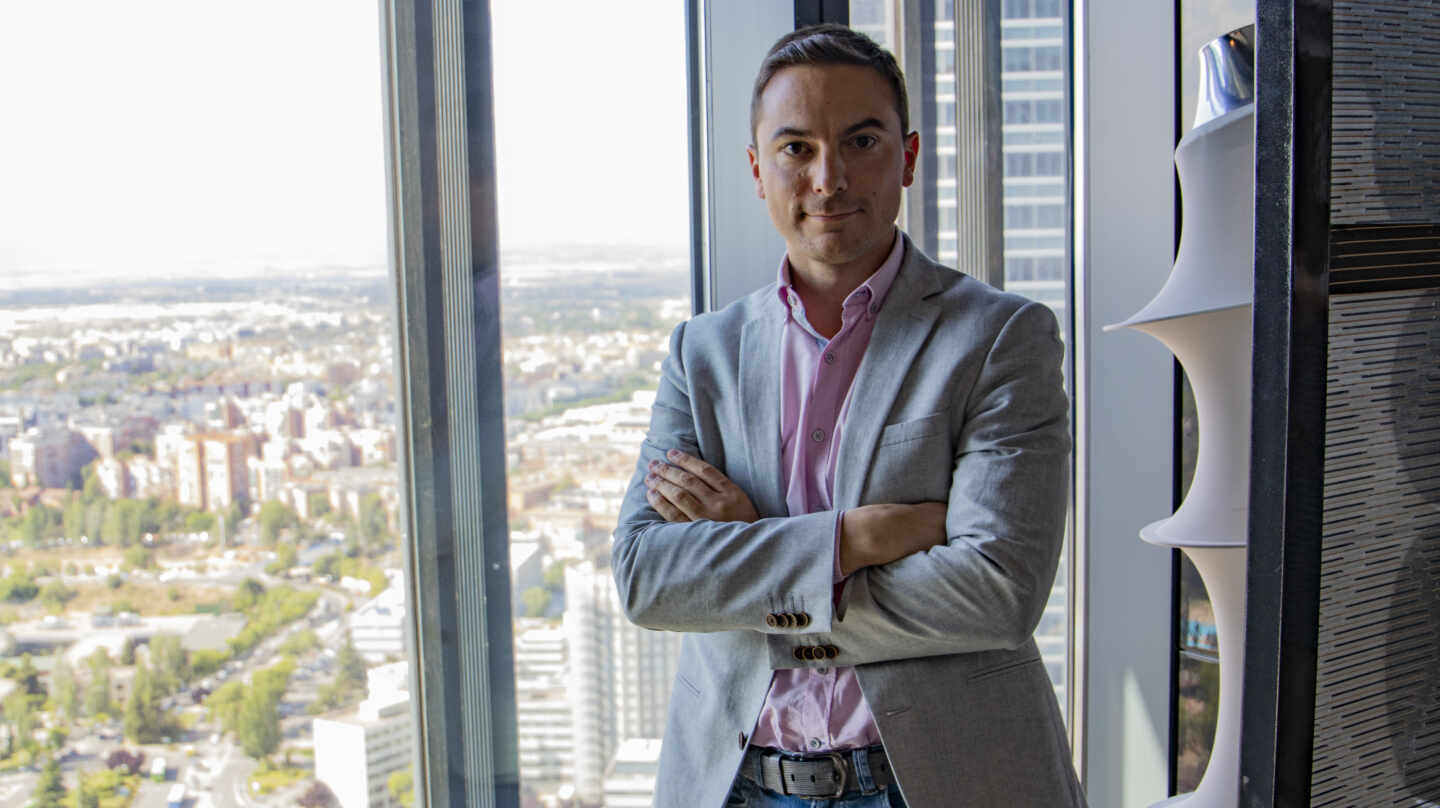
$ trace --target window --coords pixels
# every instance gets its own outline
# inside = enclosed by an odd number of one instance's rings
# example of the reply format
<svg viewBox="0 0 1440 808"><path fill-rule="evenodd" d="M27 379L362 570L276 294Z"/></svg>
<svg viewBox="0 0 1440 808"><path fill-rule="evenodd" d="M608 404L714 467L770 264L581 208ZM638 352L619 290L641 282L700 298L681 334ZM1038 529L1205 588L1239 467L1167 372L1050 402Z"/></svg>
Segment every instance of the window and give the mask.
<svg viewBox="0 0 1440 808"><path fill-rule="evenodd" d="M12 35L0 52L10 102L45 121L0 132L0 173L6 177L0 258L0 535L6 543L6 636L33 650L5 672L22 687L5 690L9 764L34 763L46 781L65 757L64 804L144 803L178 787L190 804L229 804L238 789L254 794L332 792L347 801L391 806L412 787L413 744L403 561L408 554L397 451L394 307L388 277L378 15L373 6L345 2L121 5L88 1L81 10L38 4L6 7L3 25ZM0 803L19 806L35 795L36 777L0 784Z"/></svg>
<svg viewBox="0 0 1440 808"><path fill-rule="evenodd" d="M1051 305L1061 322L1062 333L1067 332L1070 289L1068 178L1068 58L1062 5L1054 0L1006 0L1001 4L1000 47L1001 93L1003 182L1004 280L1007 288ZM934 3L934 24L917 33L922 48L929 48L934 59L935 80L928 83L910 75L912 105L918 110L933 101L935 131L921 131L922 142L936 141L935 170L920 180L910 193L934 194L935 247L942 261L957 261L960 245L973 236L962 233L956 183L973 179L957 179L957 149L971 148L967 135L956 137L956 93L971 92L964 77L957 80L954 53L957 7L949 0ZM1069 559L1065 558L1036 638L1063 704L1066 698L1068 623L1066 604ZM1063 74L1057 77L1037 75L1039 71ZM915 65L903 65L909 74Z"/></svg>
<svg viewBox="0 0 1440 808"><path fill-rule="evenodd" d="M671 330L692 311L690 291L685 30L681 4L660 0L629 4L622 15L608 4L577 4L560 19L551 7L522 0L496 0L494 33L502 348L520 788L522 803L607 802L606 779L623 747L652 755L623 764L654 769L678 658L681 634L636 628L624 617L608 563L611 537L644 434ZM557 154L573 154L574 121L613 119L613 89L633 82L644 75L644 103L626 106L625 126L594 129L581 159L556 161ZM557 48L588 68L582 72L554 70ZM573 212L556 221L557 201Z"/></svg>

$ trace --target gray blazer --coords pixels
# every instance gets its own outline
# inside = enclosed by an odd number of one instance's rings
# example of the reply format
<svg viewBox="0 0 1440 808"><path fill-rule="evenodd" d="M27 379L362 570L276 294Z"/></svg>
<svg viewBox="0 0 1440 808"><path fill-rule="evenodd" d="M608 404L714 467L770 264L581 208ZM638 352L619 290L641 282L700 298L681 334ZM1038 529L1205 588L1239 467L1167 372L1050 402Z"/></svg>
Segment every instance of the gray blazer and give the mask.
<svg viewBox="0 0 1440 808"><path fill-rule="evenodd" d="M906 800L911 807L1084 806L1055 697L1032 637L1051 589L1063 537L1070 445L1057 322L1048 308L938 265L906 239L904 261L885 302L853 384L848 419L840 441L833 500L836 510L869 503L948 501L948 544L852 575L838 606L832 606L835 512L788 516L780 467L779 340L786 315L773 283L718 312L699 315L675 329L637 469L624 500L611 556L615 581L629 620L647 628L687 632L672 694L656 792L656 806L722 807L776 668L854 665ZM677 447L712 463L749 494L761 518L755 523L667 523L647 504L643 482L648 462ZM833 661L800 661L793 652L798 645L833 645L840 653ZM775 612L806 613L811 619L803 628L771 627L765 617Z"/></svg>

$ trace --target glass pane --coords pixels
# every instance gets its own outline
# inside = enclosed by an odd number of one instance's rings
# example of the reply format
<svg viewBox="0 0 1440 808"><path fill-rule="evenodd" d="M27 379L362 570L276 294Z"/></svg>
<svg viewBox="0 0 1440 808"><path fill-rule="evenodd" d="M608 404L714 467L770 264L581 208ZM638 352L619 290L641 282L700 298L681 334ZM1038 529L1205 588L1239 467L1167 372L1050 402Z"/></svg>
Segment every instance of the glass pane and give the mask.
<svg viewBox="0 0 1440 808"><path fill-rule="evenodd" d="M1005 0L1001 7L1001 51L1005 287L1051 306L1060 321L1062 334L1067 333L1070 267L1068 116L1069 55L1067 47L1068 5L1050 0ZM930 43L934 82L918 82L910 76L912 114L916 113L925 99L914 97L918 87L933 85L936 121L933 131L921 131L921 138L936 144L935 167L921 169L922 181L933 182L936 195L936 241L939 261L956 262L959 242L956 191L955 0L937 0L927 5L935 14L922 38ZM1066 652L1069 633L1066 609L1066 570L1063 563L1036 636L1061 702L1065 703ZM884 0L850 0L851 25L888 46L894 41L892 16L898 5ZM909 72L920 66L901 64ZM881 19L887 23L881 38Z"/></svg>
<svg viewBox="0 0 1440 808"><path fill-rule="evenodd" d="M63 791L66 806L198 806L410 804L413 755L395 418L394 331L389 289L379 18L373 5L341 1L202 4L181 1L118 4L95 2L6 5L0 72L25 79L4 85L5 104L32 123L0 129L0 338L0 609L0 694L4 700L0 771L28 765L0 779L0 805L44 804Z"/></svg>
<svg viewBox="0 0 1440 808"><path fill-rule="evenodd" d="M1185 653L1180 655L1178 668L1177 730L1178 734L1177 783L1178 793L1194 791L1203 776L1210 757L1218 716L1220 675L1218 662L1197 655Z"/></svg>
<svg viewBox="0 0 1440 808"><path fill-rule="evenodd" d="M605 3L566 2L564 12L527 0L495 0L493 7L501 262L501 302L519 747L522 805L649 805L681 635L636 628L623 615L609 565L611 537L645 431L671 329L690 314L686 61L683 4L660 0L629 3L623 15ZM583 126L584 144L576 144L577 122L616 121L616 88L644 103L626 104L623 125Z"/></svg>
<svg viewBox="0 0 1440 808"><path fill-rule="evenodd" d="M891 0L849 0L849 18L851 28L866 34L885 48L893 51L895 39L894 32L895 22L893 16L895 5Z"/></svg>

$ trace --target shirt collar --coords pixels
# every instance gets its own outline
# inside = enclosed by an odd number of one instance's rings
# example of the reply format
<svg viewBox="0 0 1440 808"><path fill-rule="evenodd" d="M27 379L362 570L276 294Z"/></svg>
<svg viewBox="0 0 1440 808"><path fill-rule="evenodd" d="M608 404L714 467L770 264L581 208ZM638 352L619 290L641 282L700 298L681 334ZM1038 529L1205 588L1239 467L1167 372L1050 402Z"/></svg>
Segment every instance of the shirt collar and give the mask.
<svg viewBox="0 0 1440 808"><path fill-rule="evenodd" d="M857 305L868 305L869 313L873 316L880 311L901 265L904 253L904 240L896 227L892 248L878 269L846 297L842 308L847 309ZM780 263L778 275L778 297L786 308L787 318L794 309L804 312L799 294L793 289L791 265L787 254Z"/></svg>

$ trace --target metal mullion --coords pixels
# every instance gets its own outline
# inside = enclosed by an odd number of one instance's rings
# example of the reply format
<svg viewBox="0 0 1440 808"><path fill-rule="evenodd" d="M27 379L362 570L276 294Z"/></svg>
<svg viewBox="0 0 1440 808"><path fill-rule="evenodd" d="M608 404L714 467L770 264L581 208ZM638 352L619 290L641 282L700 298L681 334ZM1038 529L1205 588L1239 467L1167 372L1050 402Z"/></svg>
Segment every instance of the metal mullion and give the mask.
<svg viewBox="0 0 1440 808"><path fill-rule="evenodd" d="M955 123L958 268L998 288L1004 287L1002 108L1000 95L1001 49L1000 0L955 0L954 21L956 34L954 59L956 108ZM960 49L959 31L979 31L976 48Z"/></svg>
<svg viewBox="0 0 1440 808"><path fill-rule="evenodd" d="M406 524L411 540L407 555L406 582L412 638L413 712L417 722L417 792L428 806L518 806L518 767L510 622L499 333L493 123L490 83L490 30L488 6L452 0L389 0L384 7L389 188L392 260L395 267L401 419Z"/></svg>

